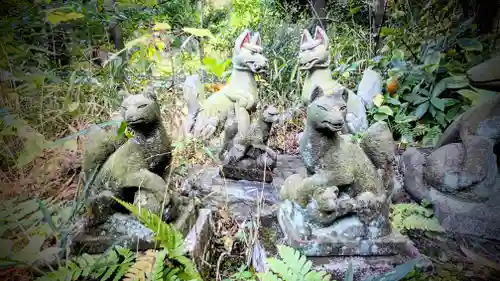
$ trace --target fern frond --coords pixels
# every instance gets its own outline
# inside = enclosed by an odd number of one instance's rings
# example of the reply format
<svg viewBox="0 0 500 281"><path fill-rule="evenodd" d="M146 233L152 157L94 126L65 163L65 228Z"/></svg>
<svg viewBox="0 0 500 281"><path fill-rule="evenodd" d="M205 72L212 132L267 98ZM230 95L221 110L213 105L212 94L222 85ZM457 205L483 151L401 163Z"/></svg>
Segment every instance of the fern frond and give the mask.
<svg viewBox="0 0 500 281"><path fill-rule="evenodd" d="M151 230L155 232L155 240L159 241L161 245L166 251L168 258L177 261L181 266L181 270L175 275L182 280L202 280L192 260L189 259L184 256L184 241L182 233L181 233L172 226L166 223L157 215L144 208L139 209L139 208L129 203L123 201L117 198L113 198L119 203L136 216L138 220Z"/></svg>
<svg viewBox="0 0 500 281"><path fill-rule="evenodd" d="M128 270L134 257L132 252L127 249L117 247L109 250L105 253L101 255L94 255L84 254L66 262L56 270L38 278L37 281L59 281L78 280L90 278L93 279L98 279L102 281L106 281L114 274L114 281L118 281L124 275L119 272ZM123 261L119 261L123 258Z"/></svg>
<svg viewBox="0 0 500 281"><path fill-rule="evenodd" d="M114 197L115 200L127 209L136 216L138 220L151 230L155 232L155 239L160 242L163 247L167 250L169 254L169 258L172 258L183 255L184 251L183 246L183 235L177 230L172 226L166 223L157 215L151 212L145 208L140 209L132 204L126 202Z"/></svg>
<svg viewBox="0 0 500 281"><path fill-rule="evenodd" d="M420 229L428 231L443 232L444 230L434 216L433 210L414 203L402 203L393 205L391 209L391 220L392 226L402 232L411 229Z"/></svg>
<svg viewBox="0 0 500 281"><path fill-rule="evenodd" d="M426 125L422 124L417 124L413 129L412 131L414 136L417 137L419 137L425 135L428 130L428 127Z"/></svg>
<svg viewBox="0 0 500 281"><path fill-rule="evenodd" d="M278 245L278 252L281 260L274 258L267 258L268 270L266 273L257 275L264 281L278 280L295 281L326 281L331 279L330 275L322 271L319 272L311 270L312 266L312 262L307 260L306 256L300 254L300 252L290 247L282 245Z"/></svg>
<svg viewBox="0 0 500 281"><path fill-rule="evenodd" d="M157 261L157 257L159 252L155 250L147 250L144 254L140 256L136 259L134 264L130 267L124 277L123 281L143 281L147 280L146 277L147 274L153 272L153 268L155 267ZM163 263L164 259L161 261Z"/></svg>
<svg viewBox="0 0 500 281"><path fill-rule="evenodd" d="M417 215L410 215L403 220L403 225L404 225L406 229L420 229L428 231L440 232L444 232L443 228L436 219L425 218L425 217Z"/></svg>

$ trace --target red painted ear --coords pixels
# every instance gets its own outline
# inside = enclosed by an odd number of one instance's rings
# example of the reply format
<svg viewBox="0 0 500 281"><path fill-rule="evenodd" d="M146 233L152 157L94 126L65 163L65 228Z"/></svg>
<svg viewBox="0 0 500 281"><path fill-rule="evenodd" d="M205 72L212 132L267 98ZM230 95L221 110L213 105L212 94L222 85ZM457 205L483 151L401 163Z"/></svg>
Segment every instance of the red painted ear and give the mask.
<svg viewBox="0 0 500 281"><path fill-rule="evenodd" d="M299 44L303 44L308 42L312 40L312 39L311 35L307 29L304 29L303 34L302 32L301 43Z"/></svg>
<svg viewBox="0 0 500 281"><path fill-rule="evenodd" d="M319 27L316 27L315 32L315 37L314 35L315 40L321 40L319 41L324 42L325 40L321 27L317 26Z"/></svg>
<svg viewBox="0 0 500 281"><path fill-rule="evenodd" d="M250 43L250 32L247 32L245 36L241 42L240 47L240 48L244 46L244 44L249 43Z"/></svg>

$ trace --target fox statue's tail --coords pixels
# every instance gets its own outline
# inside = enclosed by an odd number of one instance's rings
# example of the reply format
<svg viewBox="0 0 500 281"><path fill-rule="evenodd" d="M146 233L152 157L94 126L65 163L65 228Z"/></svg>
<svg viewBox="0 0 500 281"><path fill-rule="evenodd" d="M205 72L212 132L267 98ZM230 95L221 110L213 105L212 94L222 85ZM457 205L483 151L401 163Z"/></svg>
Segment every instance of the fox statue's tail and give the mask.
<svg viewBox="0 0 500 281"><path fill-rule="evenodd" d="M193 75L186 77L185 81L183 85L183 91L184 97L187 103L187 118L185 126L185 132L187 136L192 132L195 121L198 114L201 109L201 105L198 99L205 96L204 89L199 76L197 75Z"/></svg>
<svg viewBox="0 0 500 281"><path fill-rule="evenodd" d="M378 171L382 170L382 174L381 174L384 185L386 189L387 198L390 199L394 186L394 166L396 145L391 132L386 122L380 121L369 127L363 135L360 142L361 147L374 165Z"/></svg>

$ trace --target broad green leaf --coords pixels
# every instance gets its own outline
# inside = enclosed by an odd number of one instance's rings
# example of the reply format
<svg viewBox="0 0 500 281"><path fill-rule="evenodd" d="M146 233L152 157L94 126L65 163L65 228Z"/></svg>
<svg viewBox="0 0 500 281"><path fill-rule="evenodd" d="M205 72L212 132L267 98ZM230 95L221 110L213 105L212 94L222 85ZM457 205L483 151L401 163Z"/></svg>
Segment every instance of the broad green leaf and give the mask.
<svg viewBox="0 0 500 281"><path fill-rule="evenodd" d="M440 111L437 111L435 117L439 124L444 128L447 126L446 116L445 116L444 112Z"/></svg>
<svg viewBox="0 0 500 281"><path fill-rule="evenodd" d="M361 7L359 6L357 7L356 7L349 9L349 13L350 15L354 15L358 13L361 9Z"/></svg>
<svg viewBox="0 0 500 281"><path fill-rule="evenodd" d="M390 97L386 99L386 101L388 104L397 105L401 105L401 103L398 99Z"/></svg>
<svg viewBox="0 0 500 281"><path fill-rule="evenodd" d="M23 150L19 155L17 159L17 164L15 165L19 168L21 168L28 164L32 161L43 152L43 150L45 147L45 138L41 135L37 135L28 139L24 144L24 148Z"/></svg>
<svg viewBox="0 0 500 281"><path fill-rule="evenodd" d="M166 23L157 23L153 26L153 30L170 30L171 28L170 24Z"/></svg>
<svg viewBox="0 0 500 281"><path fill-rule="evenodd" d="M475 91L467 89L462 89L457 91L459 94L468 99L472 102L473 105L479 102L481 97L479 93Z"/></svg>
<svg viewBox="0 0 500 281"><path fill-rule="evenodd" d="M85 17L84 16L84 15L80 13L70 12L68 13L60 11L53 11L47 14L47 21L52 24L56 25L62 22L65 22L81 18Z"/></svg>
<svg viewBox="0 0 500 281"><path fill-rule="evenodd" d="M373 102L375 106L380 107L382 104L384 100L384 96L382 94L378 94L373 98Z"/></svg>
<svg viewBox="0 0 500 281"><path fill-rule="evenodd" d="M429 100L429 98L427 97L423 97L417 94L411 93L410 94L404 95L403 94L403 98L404 100L409 102L414 105L418 105L424 103L424 102Z"/></svg>
<svg viewBox="0 0 500 281"><path fill-rule="evenodd" d="M215 58L209 57L208 56L203 58L203 64L208 66L212 66L217 64L217 60Z"/></svg>
<svg viewBox="0 0 500 281"><path fill-rule="evenodd" d="M452 89L458 89L463 88L469 86L469 82L466 76L464 75L456 75L458 76L453 76L442 79L445 80L446 78L447 88Z"/></svg>
<svg viewBox="0 0 500 281"><path fill-rule="evenodd" d="M482 45L479 41L475 39L466 38L462 38L457 41L457 42L460 47L467 51L476 51L480 52L483 50L483 46Z"/></svg>
<svg viewBox="0 0 500 281"><path fill-rule="evenodd" d="M150 38L150 35L146 34L140 37L130 41L125 44L126 49L129 49L137 45L141 44L145 44L145 43L149 42Z"/></svg>
<svg viewBox="0 0 500 281"><path fill-rule="evenodd" d="M438 51L433 51L425 57L424 61L425 69L426 69L431 73L433 73L439 66L439 65L441 58L441 53Z"/></svg>
<svg viewBox="0 0 500 281"><path fill-rule="evenodd" d="M383 36L393 35L397 34L397 30L393 28L387 27L382 27L380 31L380 35Z"/></svg>
<svg viewBox="0 0 500 281"><path fill-rule="evenodd" d="M127 125L126 121L122 121L119 128L118 128L117 132L117 136L120 136L125 133L126 129L127 129Z"/></svg>
<svg viewBox="0 0 500 281"><path fill-rule="evenodd" d="M377 114L374 114L373 118L375 119L373 120L379 121L383 121L387 119L388 117L388 115L379 113L375 113Z"/></svg>
<svg viewBox="0 0 500 281"><path fill-rule="evenodd" d="M188 28L183 28L183 31L192 35L199 37L207 37L211 39L215 40L215 38L211 32L210 30L206 29Z"/></svg>
<svg viewBox="0 0 500 281"><path fill-rule="evenodd" d="M473 87L474 90L479 93L480 97L480 102L482 102L490 99L494 97L500 93L492 91L481 89L475 88Z"/></svg>
<svg viewBox="0 0 500 281"><path fill-rule="evenodd" d="M415 109L414 114L418 119L422 118L428 110L431 102L427 101L421 104Z"/></svg>
<svg viewBox="0 0 500 281"><path fill-rule="evenodd" d="M36 261L41 250L43 244L45 240L45 236L35 235L31 237L30 237L28 245L23 248L20 252L16 253L13 255L15 260L26 262L26 263L31 264Z"/></svg>
<svg viewBox="0 0 500 281"><path fill-rule="evenodd" d="M393 115L393 111L389 106L383 105L385 106L380 106L378 109L378 113L386 114L387 115L391 116Z"/></svg>
<svg viewBox="0 0 500 281"><path fill-rule="evenodd" d="M448 83L448 79L447 81L446 78L441 80L436 84L434 85L433 90L432 88L431 98L435 98L442 94L447 88Z"/></svg>
<svg viewBox="0 0 500 281"><path fill-rule="evenodd" d="M396 123L407 123L418 120L416 116L402 115L396 115L395 120Z"/></svg>
<svg viewBox="0 0 500 281"><path fill-rule="evenodd" d="M404 58L404 52L400 49L396 49L392 51L392 59L395 60L403 60Z"/></svg>
<svg viewBox="0 0 500 281"><path fill-rule="evenodd" d="M430 101L432 105L441 111L444 111L445 106L445 102L442 99L438 98L431 98Z"/></svg>

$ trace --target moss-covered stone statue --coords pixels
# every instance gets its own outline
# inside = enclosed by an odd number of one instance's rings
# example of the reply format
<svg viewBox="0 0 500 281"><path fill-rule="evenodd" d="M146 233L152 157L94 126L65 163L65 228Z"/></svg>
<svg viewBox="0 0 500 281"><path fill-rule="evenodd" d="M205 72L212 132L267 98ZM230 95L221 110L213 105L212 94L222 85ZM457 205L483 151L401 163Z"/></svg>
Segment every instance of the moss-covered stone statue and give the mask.
<svg viewBox="0 0 500 281"><path fill-rule="evenodd" d="M279 217L280 224L292 245L303 249L307 255L347 254L348 251L357 251L359 255L380 254L384 251L390 251L384 244L382 237L390 236L392 232L388 215L393 185L392 165L394 160L395 144L387 124L380 122L375 123L366 131L359 145L348 135L341 133L345 123L349 93L343 87L326 96L321 87L317 86L312 92L307 112L307 122L305 131L300 143L300 154L307 171L307 177L296 174L286 179L280 194L285 201L280 208ZM363 243L376 243L380 248L363 247ZM344 242L348 245L358 245L348 249L342 246Z"/></svg>
<svg viewBox="0 0 500 281"><path fill-rule="evenodd" d="M246 132L250 123L250 112L255 110L257 102L257 86L254 74L263 73L267 68L267 60L262 53L260 33L255 33L252 37L249 30L246 30L236 39L234 53L232 60L233 68L230 82L224 88L210 96L201 106L194 115L194 122L192 130L192 136L206 140L211 138L223 128L229 113L233 108L236 110L238 118L238 132L242 133Z"/></svg>
<svg viewBox="0 0 500 281"><path fill-rule="evenodd" d="M223 166L220 173L222 177L240 180L259 181L272 182L272 177L271 172L276 167L277 153L267 146L271 128L273 124L279 120L279 113L274 106L269 106L262 111L260 116L252 123L248 129L240 138L236 138L238 128L237 124L238 120L235 114L235 109L230 113L224 132L225 137L223 147L219 156Z"/></svg>
<svg viewBox="0 0 500 281"><path fill-rule="evenodd" d="M500 94L492 92L490 97L485 99L481 102L456 118L443 133L430 154L423 152L417 148L409 148L402 154L402 160L404 175L404 188L414 199L419 200L425 199L433 205L437 217L443 227L449 231L486 237L492 239L500 239L500 220L497 215L500 210L500 180L498 167L500 151ZM467 75L471 85L485 89L500 92L500 71L494 71L499 69L500 57L495 57L469 69Z"/></svg>
<svg viewBox="0 0 500 281"><path fill-rule="evenodd" d="M317 26L315 30L314 39L311 35L308 30L304 30L300 42L299 63L301 70L306 71L306 76L302 89L301 100L304 106L308 106L313 91L316 86L320 86L325 94L329 95L333 93L339 88L343 88L343 86L332 78L332 74L330 70L330 63L329 40L327 34L321 27ZM346 125L343 129L344 132L348 132L352 134L356 134L367 129L368 125L366 117L366 111L363 103L359 97L351 90L347 90L349 95L347 104Z"/></svg>
<svg viewBox="0 0 500 281"><path fill-rule="evenodd" d="M129 139L123 135L118 136L114 133L106 133L102 131L96 131L89 135L90 141L84 155L83 172L87 181L92 180L91 176L95 175L90 186L90 197L87 207L86 228L91 228L104 222L120 208L111 196L133 203L139 207L146 208L159 215L164 202L166 219L170 221L177 217L178 205L177 197L173 195L166 182L169 175L169 170L171 162L171 141L162 122L160 109L153 89L148 89L144 93L126 96L121 105L121 112L123 120L127 122L128 127L133 133L133 137Z"/></svg>

